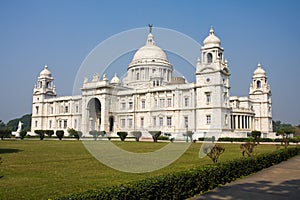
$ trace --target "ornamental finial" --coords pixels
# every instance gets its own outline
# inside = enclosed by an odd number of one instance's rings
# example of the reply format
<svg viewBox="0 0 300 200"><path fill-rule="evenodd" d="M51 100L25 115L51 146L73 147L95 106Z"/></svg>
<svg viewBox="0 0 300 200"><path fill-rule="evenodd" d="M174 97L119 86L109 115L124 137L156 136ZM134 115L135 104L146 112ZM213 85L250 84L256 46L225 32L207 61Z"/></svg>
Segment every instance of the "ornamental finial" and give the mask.
<svg viewBox="0 0 300 200"><path fill-rule="evenodd" d="M153 24L148 24L149 28L149 32L152 33L152 30Z"/></svg>

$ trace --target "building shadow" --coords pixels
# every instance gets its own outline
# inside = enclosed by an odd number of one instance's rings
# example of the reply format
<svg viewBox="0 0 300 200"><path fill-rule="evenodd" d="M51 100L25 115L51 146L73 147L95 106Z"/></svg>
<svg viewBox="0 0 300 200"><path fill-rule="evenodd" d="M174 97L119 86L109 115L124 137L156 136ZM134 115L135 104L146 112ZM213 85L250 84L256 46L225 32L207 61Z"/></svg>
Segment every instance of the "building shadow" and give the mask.
<svg viewBox="0 0 300 200"><path fill-rule="evenodd" d="M282 182L279 184L275 184L270 181L259 181L252 183L245 183L235 184L228 186L224 186L213 191L204 194L195 198L192 198L193 200L198 199L206 199L210 200L214 199L223 200L243 200L262 199L266 200L271 199L269 200L294 199L299 199L300 193L300 179L296 179L294 180L290 180Z"/></svg>

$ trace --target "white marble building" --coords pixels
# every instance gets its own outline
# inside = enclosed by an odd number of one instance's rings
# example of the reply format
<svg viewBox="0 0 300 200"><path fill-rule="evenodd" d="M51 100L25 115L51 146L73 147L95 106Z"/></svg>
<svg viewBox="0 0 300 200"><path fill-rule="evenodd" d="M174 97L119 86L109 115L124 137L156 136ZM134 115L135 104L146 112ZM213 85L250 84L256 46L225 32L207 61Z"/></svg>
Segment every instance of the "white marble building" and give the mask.
<svg viewBox="0 0 300 200"><path fill-rule="evenodd" d="M156 45L151 30L147 37L145 46L141 47L135 54L127 69L127 75L122 81L115 75L110 81L104 74L101 80L97 74L90 80L84 79L81 96L69 96L57 97L52 75L47 66L41 71L33 94L32 117L32 131L39 129L51 129L55 130L73 128L82 131L85 136L89 136L88 131L93 130L104 130L113 134L119 131L142 131L144 137L149 136L148 131L155 130L160 130L165 133L170 133L176 137L181 137L187 130L196 132L195 137L201 137L207 133L220 134L231 137L245 137L253 130L263 131L265 137L272 132L272 113L270 88L265 71L258 65L254 72L250 86L249 97L242 97L230 96L230 71L227 62L224 57L224 50L221 46L220 40L211 28L209 35L204 40L200 58L196 61L196 81L188 84L183 77L173 77L173 68L164 51Z"/></svg>

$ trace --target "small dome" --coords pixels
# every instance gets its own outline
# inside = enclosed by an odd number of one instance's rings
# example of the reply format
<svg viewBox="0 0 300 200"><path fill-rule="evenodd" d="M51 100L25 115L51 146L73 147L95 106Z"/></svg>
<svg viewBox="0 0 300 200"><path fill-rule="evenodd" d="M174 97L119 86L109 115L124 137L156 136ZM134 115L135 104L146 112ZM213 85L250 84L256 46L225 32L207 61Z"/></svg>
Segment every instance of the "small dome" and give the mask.
<svg viewBox="0 0 300 200"><path fill-rule="evenodd" d="M152 33L149 33L147 38L146 45L137 50L133 58L133 61L144 59L153 59L153 60L157 59L168 60L166 55L164 51L159 47L155 45L154 39Z"/></svg>
<svg viewBox="0 0 300 200"><path fill-rule="evenodd" d="M51 77L52 75L50 71L49 72L48 67L46 64L44 68L40 73L40 77Z"/></svg>
<svg viewBox="0 0 300 200"><path fill-rule="evenodd" d="M214 31L212 27L211 27L209 36L206 37L203 43L204 45L204 47L220 47L221 42L219 38L218 37L214 35Z"/></svg>
<svg viewBox="0 0 300 200"><path fill-rule="evenodd" d="M257 68L254 72L254 76L265 76L266 74L264 69L262 69L260 64L258 64Z"/></svg>
<svg viewBox="0 0 300 200"><path fill-rule="evenodd" d="M119 78L118 78L116 73L112 79L111 78L110 84L112 84L119 85L121 82Z"/></svg>

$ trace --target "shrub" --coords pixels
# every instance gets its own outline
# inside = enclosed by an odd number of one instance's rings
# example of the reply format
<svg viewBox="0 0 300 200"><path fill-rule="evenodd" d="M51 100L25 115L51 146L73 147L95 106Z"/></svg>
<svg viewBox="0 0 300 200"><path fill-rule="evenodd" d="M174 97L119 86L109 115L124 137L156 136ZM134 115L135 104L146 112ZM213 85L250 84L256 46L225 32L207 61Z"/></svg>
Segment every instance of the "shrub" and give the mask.
<svg viewBox="0 0 300 200"><path fill-rule="evenodd" d="M225 148L219 145L208 145L210 146L206 146L203 148L203 152L215 163L217 163L219 157L223 152L224 154Z"/></svg>
<svg viewBox="0 0 300 200"><path fill-rule="evenodd" d="M7 129L0 129L0 137L2 141L4 138L10 138L11 136L11 132L12 134L11 130Z"/></svg>
<svg viewBox="0 0 300 200"><path fill-rule="evenodd" d="M154 142L157 142L158 139L161 134L161 131L149 131L149 132L152 136Z"/></svg>
<svg viewBox="0 0 300 200"><path fill-rule="evenodd" d="M64 136L64 131L62 130L58 130L56 131L56 135L60 141L61 139L62 141L62 139Z"/></svg>
<svg viewBox="0 0 300 200"><path fill-rule="evenodd" d="M105 131L101 131L91 130L93 131L89 131L89 134L93 136L94 140L97 140L98 137L101 136L103 137L106 133Z"/></svg>
<svg viewBox="0 0 300 200"><path fill-rule="evenodd" d="M47 136L51 138L53 134L54 136L54 130L44 130L44 133L47 135L49 135Z"/></svg>
<svg viewBox="0 0 300 200"><path fill-rule="evenodd" d="M137 141L137 143L142 135L141 131L133 131L130 133L134 136L136 141Z"/></svg>
<svg viewBox="0 0 300 200"><path fill-rule="evenodd" d="M261 135L261 131L253 131L252 130L251 135L254 139L254 143L255 143L259 144L259 142Z"/></svg>
<svg viewBox="0 0 300 200"><path fill-rule="evenodd" d="M75 137L78 141L82 135L82 133L83 132L79 131L74 130L76 129L70 128L66 131L68 131L69 135Z"/></svg>
<svg viewBox="0 0 300 200"><path fill-rule="evenodd" d="M22 141L27 134L27 131L23 130L20 132L20 138Z"/></svg>
<svg viewBox="0 0 300 200"><path fill-rule="evenodd" d="M34 132L39 135L41 141L42 139L43 141L45 134L44 130L35 130Z"/></svg>
<svg viewBox="0 0 300 200"><path fill-rule="evenodd" d="M121 141L125 141L126 138L128 134L127 132L117 132L117 135L120 137Z"/></svg>
<svg viewBox="0 0 300 200"><path fill-rule="evenodd" d="M169 137L161 135L158 137L158 140L169 140Z"/></svg>
<svg viewBox="0 0 300 200"><path fill-rule="evenodd" d="M242 155L245 156L245 152L248 156L249 157L251 157L253 154L254 147L257 145L254 143L248 142L244 144L241 144L240 147L241 151L242 149Z"/></svg>
<svg viewBox="0 0 300 200"><path fill-rule="evenodd" d="M289 149L284 149L265 154L261 154L257 156L238 159L220 163L210 166L203 166L179 172L146 178L146 179L130 183L88 191L76 194L68 195L57 199L66 200L89 199L135 199L133 200L142 199L186 199L198 194L203 193L216 187L221 184L225 184L243 176L246 176L263 169L279 163L293 156L300 154L300 148L287 148Z"/></svg>

